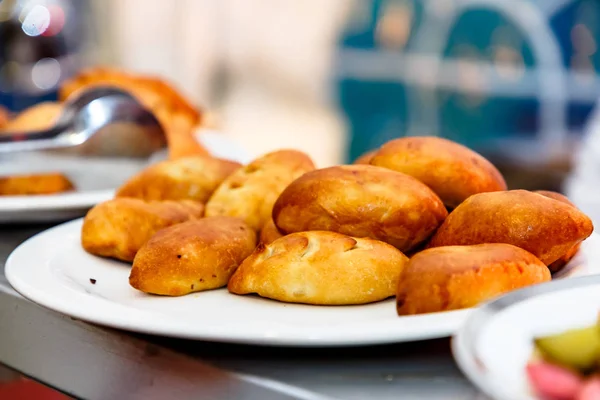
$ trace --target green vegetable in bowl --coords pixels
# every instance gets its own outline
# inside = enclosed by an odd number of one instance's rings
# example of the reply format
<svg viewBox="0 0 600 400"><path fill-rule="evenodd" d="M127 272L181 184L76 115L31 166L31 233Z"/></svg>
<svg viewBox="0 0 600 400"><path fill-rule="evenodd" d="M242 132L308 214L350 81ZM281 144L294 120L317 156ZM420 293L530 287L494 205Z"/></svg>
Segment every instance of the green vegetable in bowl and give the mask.
<svg viewBox="0 0 600 400"><path fill-rule="evenodd" d="M535 345L540 355L546 360L583 373L589 373L600 367L600 326L594 325L589 327L570 330L559 334L542 337L535 339Z"/></svg>

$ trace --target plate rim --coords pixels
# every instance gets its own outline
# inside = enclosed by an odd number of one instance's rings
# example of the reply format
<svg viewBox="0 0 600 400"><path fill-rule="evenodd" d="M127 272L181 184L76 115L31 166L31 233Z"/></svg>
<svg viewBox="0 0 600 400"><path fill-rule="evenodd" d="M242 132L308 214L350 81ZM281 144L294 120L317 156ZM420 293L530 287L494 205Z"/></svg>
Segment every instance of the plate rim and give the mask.
<svg viewBox="0 0 600 400"><path fill-rule="evenodd" d="M71 210L83 208L89 208L99 203L110 199L114 197L115 189L106 189L104 190L79 191L49 195L0 196L0 213L5 213L29 211L37 211Z"/></svg>
<svg viewBox="0 0 600 400"><path fill-rule="evenodd" d="M502 312L518 305L523 302L536 297L566 290L600 284L600 274L593 274L580 276L552 281L517 290L482 305L474 310L466 319L464 323L451 338L451 351L458 366L468 379L487 395L495 399L504 400L518 400L503 391L502 386L497 384L493 376L485 375L485 367L479 359L474 345L486 324ZM522 399L534 400L533 396L527 396Z"/></svg>
<svg viewBox="0 0 600 400"><path fill-rule="evenodd" d="M80 293L80 299L86 298L90 304L102 304L105 309L111 303L111 308L119 309L127 318L115 317L111 318L88 312L94 308L69 307L69 302L52 293L45 293L18 274L19 266L31 259L39 258L50 259L47 254L55 254L63 248L48 241L65 242L66 235L75 234L78 239L83 218L79 218L56 226L35 235L25 241L10 254L6 262L5 273L7 280L16 291L24 297L43 307L77 319L107 327L120 329L131 332L187 339L240 344L283 347L349 347L378 345L434 339L451 336L463 322L472 309L458 310L439 313L405 317L425 320L443 316L443 320L437 328L399 334L389 330L375 331L366 337L349 332L328 333L317 336L308 329L293 336L275 336L254 333L248 335L246 328L233 332L228 328L226 333L218 327L201 332L177 332L163 328L136 325L141 317L131 318L131 308L122 304ZM389 323L385 327L396 327L401 331L402 317L398 317L397 322ZM48 262L37 262L33 268L45 268ZM153 312L135 309L135 314L144 315ZM39 249L39 244L46 242L45 249ZM32 252L32 246L37 248Z"/></svg>
<svg viewBox="0 0 600 400"><path fill-rule="evenodd" d="M168 329L144 326L135 326L140 319L140 315L153 315L153 311L136 309L120 303L74 291L69 300L61 300L61 296L50 295L18 274L22 264L34 264L33 268L45 268L56 254L72 244L69 240L80 240L82 217L53 227L37 234L26 240L11 253L6 261L5 275L12 287L23 296L44 307L81 320L101 325L133 332L197 340L269 346L294 347L346 347L397 343L448 337L457 333L465 323L469 314L478 309L468 309L396 318L396 322L388 323L378 326L387 328L366 338L364 335L352 336L352 332L343 331L334 335L330 332L324 335L312 333L297 334L296 331L304 331L295 327L294 334L286 337L267 335L263 332L248 338L246 325L243 330L244 334L237 333L231 334L231 327L224 331L211 327L203 332L175 332ZM414 329L408 331L396 330L396 326L401 326L403 318L412 318L426 321L440 317L440 322L437 328L424 330ZM115 310L116 314L126 313L127 318L120 318L113 315L107 320L105 316L82 312L81 308L72 308L73 296L86 303L91 310L96 305ZM562 281L573 281L579 278L570 277L548 283L559 285L570 285ZM181 329L185 325L175 317L176 325ZM531 291L542 285L537 285L522 290ZM502 297L492 304L504 301ZM483 305L483 309L488 309L490 305ZM163 317L164 321L169 321L169 317ZM513 296L520 291L509 294Z"/></svg>

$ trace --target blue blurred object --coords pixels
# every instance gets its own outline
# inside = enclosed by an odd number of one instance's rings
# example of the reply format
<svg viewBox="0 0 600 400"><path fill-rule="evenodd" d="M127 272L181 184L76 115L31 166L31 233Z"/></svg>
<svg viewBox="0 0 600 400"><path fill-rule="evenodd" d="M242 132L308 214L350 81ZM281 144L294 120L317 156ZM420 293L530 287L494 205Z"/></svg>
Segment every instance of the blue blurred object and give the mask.
<svg viewBox="0 0 600 400"><path fill-rule="evenodd" d="M575 142L600 93L598 38L600 34L600 2L596 0L421 0L365 0L359 2L340 41L337 67L340 106L350 125L349 161L393 138L408 135L439 135L461 142L486 154L511 157L525 163L543 163L566 156Z"/></svg>

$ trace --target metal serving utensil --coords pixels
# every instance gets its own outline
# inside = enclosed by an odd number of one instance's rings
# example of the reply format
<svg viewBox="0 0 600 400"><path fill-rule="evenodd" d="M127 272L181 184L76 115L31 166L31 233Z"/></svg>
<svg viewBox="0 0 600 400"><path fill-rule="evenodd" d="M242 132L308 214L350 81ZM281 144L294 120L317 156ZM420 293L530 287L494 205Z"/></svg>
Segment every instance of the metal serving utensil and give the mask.
<svg viewBox="0 0 600 400"><path fill-rule="evenodd" d="M162 127L153 114L145 108L129 93L114 87L97 87L84 91L66 103L62 112L52 128L45 130L21 132L0 132L0 153L6 153L71 148L80 149L85 142L93 142L81 153L93 155L146 157L165 146L166 140Z"/></svg>

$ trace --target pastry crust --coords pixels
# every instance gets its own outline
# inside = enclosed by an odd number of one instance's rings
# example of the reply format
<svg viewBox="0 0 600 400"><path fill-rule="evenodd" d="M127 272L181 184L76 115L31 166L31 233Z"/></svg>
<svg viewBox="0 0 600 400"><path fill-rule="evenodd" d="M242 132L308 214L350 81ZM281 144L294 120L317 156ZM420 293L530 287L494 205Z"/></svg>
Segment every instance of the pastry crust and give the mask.
<svg viewBox="0 0 600 400"><path fill-rule="evenodd" d="M54 126L63 109L63 105L56 102L42 102L26 109L19 113L13 118L9 120L3 125L1 129L6 132L23 132L45 130Z"/></svg>
<svg viewBox="0 0 600 400"><path fill-rule="evenodd" d="M478 193L507 190L507 186L504 179L498 170L486 159L477 153L462 145L439 137L405 137L390 141L383 145L371 160L371 164L387 168L413 176L431 188L442 200L447 207L452 208L457 206L470 196Z"/></svg>
<svg viewBox="0 0 600 400"><path fill-rule="evenodd" d="M470 246L452 246L429 249L417 254L411 258L400 279L396 298L398 315L406 315L428 313L461 309L472 307L512 290L551 280L550 272L544 263L530 253L518 247L507 244L482 244Z"/></svg>
<svg viewBox="0 0 600 400"><path fill-rule="evenodd" d="M188 199L205 203L221 183L236 170L241 167L240 163L216 158L201 156L193 156L172 160L163 161L150 166L131 178L117 190L116 197L132 197L147 200L177 200Z"/></svg>
<svg viewBox="0 0 600 400"><path fill-rule="evenodd" d="M505 243L515 245L532 253L548 266L560 258L576 245L591 235L593 228L592 221L578 209L566 203L552 199L542 195L524 190L515 190L511 191L483 193L472 196L456 208L448 217L430 241L428 248L455 245L468 245L488 243Z"/></svg>
<svg viewBox="0 0 600 400"><path fill-rule="evenodd" d="M558 272L564 268L578 252L582 243L579 243L574 246L568 251L564 255L554 262L548 265L548 267L552 273ZM557 192L543 190L539 190L534 192L542 195L565 203L576 207L575 204L570 201L567 196Z"/></svg>
<svg viewBox="0 0 600 400"><path fill-rule="evenodd" d="M7 125L12 118L11 113L9 110L2 106L0 106L0 130L4 129L6 125Z"/></svg>
<svg viewBox="0 0 600 400"><path fill-rule="evenodd" d="M84 219L81 235L82 246L89 254L131 262L141 247L160 229L189 220L197 219L203 216L204 206L200 203L188 200L178 201L166 201L146 202L140 199L128 198L117 198L97 205L89 211Z"/></svg>
<svg viewBox="0 0 600 400"><path fill-rule="evenodd" d="M371 161L377 152L379 150L373 150L365 153L356 159L353 163L353 164L357 164L362 165L362 164L366 165L370 164Z"/></svg>
<svg viewBox="0 0 600 400"><path fill-rule="evenodd" d="M0 177L0 196L39 195L47 195L68 192L74 190L74 185L66 176L60 173L46 173L42 174L14 175L12 176Z"/></svg>
<svg viewBox="0 0 600 400"><path fill-rule="evenodd" d="M284 236L279 230L276 226L272 219L269 219L262 229L261 229L259 242L265 245L269 244L278 239Z"/></svg>
<svg viewBox="0 0 600 400"><path fill-rule="evenodd" d="M316 230L332 231L356 237L368 237L387 242L405 253L428 239L439 226L448 214L441 200L427 186L410 176L383 168L367 165L352 165L326 168L307 173L289 185L280 196L273 209L273 220L282 233L287 233Z"/></svg>
<svg viewBox="0 0 600 400"><path fill-rule="evenodd" d="M532 193L536 193L562 202L570 205L574 207L576 207L574 203L572 203L568 197L560 193L552 191L544 190L537 190Z"/></svg>
<svg viewBox="0 0 600 400"><path fill-rule="evenodd" d="M354 238L333 232L314 231L290 234L277 240L268 245L260 245L240 266L229 281L228 290L235 294L245 294L256 293L261 296L285 302L321 305L339 305L362 304L383 300L395 294L401 272L408 260L400 251L385 243L376 240Z"/></svg>
<svg viewBox="0 0 600 400"><path fill-rule="evenodd" d="M130 286L147 293L171 296L180 296L190 293L224 287L240 263L251 254L256 245L256 233L239 219L230 217L210 217L198 220L185 222L159 231L143 246L135 257L129 279Z"/></svg>
<svg viewBox="0 0 600 400"><path fill-rule="evenodd" d="M314 169L314 165L310 157L300 151L292 150L282 150L269 153L253 161L244 167L237 170L226 179L215 192L206 205L206 216L228 216L241 218L251 227L258 232L271 217L273 205L280 194L290 183L303 174Z"/></svg>

